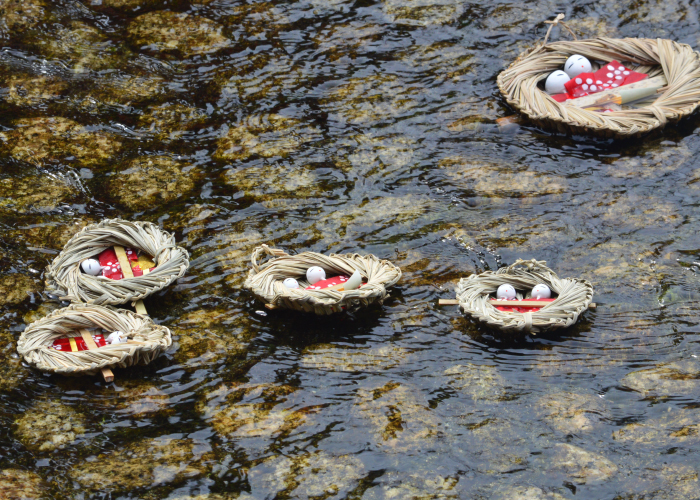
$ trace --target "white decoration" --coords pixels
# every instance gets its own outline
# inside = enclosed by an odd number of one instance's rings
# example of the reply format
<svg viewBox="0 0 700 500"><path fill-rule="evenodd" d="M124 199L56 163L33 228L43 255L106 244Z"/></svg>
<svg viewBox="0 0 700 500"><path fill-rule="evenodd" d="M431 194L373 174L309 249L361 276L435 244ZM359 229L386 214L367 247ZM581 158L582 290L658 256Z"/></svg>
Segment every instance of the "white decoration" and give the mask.
<svg viewBox="0 0 700 500"><path fill-rule="evenodd" d="M514 300L516 297L516 292L513 286L508 284L503 284L498 287L496 295L498 300Z"/></svg>
<svg viewBox="0 0 700 500"><path fill-rule="evenodd" d="M324 270L320 267L316 266L312 266L307 270L306 275L307 281L312 285L318 282L326 279L326 274Z"/></svg>
<svg viewBox="0 0 700 500"><path fill-rule="evenodd" d="M359 288L362 283L362 278L358 270L356 270L349 279L343 284L344 290L353 290Z"/></svg>
<svg viewBox="0 0 700 500"><path fill-rule="evenodd" d="M106 339L107 344L112 344L125 343L129 340L128 339L125 333L121 331L113 331Z"/></svg>
<svg viewBox="0 0 700 500"><path fill-rule="evenodd" d="M81 262L81 266L82 270L87 274L94 276L96 276L101 273L102 267L96 259L87 259Z"/></svg>
<svg viewBox="0 0 700 500"><path fill-rule="evenodd" d="M545 284L538 284L531 290L531 297L538 299L547 299L551 298L551 289Z"/></svg>
<svg viewBox="0 0 700 500"><path fill-rule="evenodd" d="M296 279L292 278L287 278L283 281L283 285L288 288L293 289L299 288L299 285Z"/></svg>
<svg viewBox="0 0 700 500"><path fill-rule="evenodd" d="M549 75L546 80L545 85L545 91L549 94L556 94L565 93L566 91L564 84L570 80L570 79L565 72L560 70L556 70Z"/></svg>
<svg viewBox="0 0 700 500"><path fill-rule="evenodd" d="M590 61L582 55L575 54L568 58L565 64L564 70L570 78L574 78L583 73L591 72L592 68Z"/></svg>

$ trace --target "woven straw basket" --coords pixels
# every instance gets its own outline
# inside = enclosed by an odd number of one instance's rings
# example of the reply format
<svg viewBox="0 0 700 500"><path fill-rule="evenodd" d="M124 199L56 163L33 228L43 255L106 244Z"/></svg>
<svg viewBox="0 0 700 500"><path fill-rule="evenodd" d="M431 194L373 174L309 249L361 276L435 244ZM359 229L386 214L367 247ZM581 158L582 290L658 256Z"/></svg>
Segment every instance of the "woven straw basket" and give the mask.
<svg viewBox="0 0 700 500"><path fill-rule="evenodd" d="M147 222L133 222L117 219L109 219L96 224L87 226L71 238L62 251L47 268L46 277L46 291L58 296L62 300L100 304L123 304L141 299L162 289L184 274L189 266L189 255L187 251L177 246L173 235L163 231L154 224ZM80 263L89 258L114 245L139 249L153 257L156 267L152 272L136 277L114 280L101 276L93 276L81 272Z"/></svg>
<svg viewBox="0 0 700 500"><path fill-rule="evenodd" d="M244 285L272 308L280 307L323 315L339 312L343 310L351 310L377 302L381 303L388 295L386 288L395 284L401 278L401 269L386 260L381 260L372 255L347 254L343 255L333 254L329 256L313 252L305 252L295 255L289 255L281 250L262 245L254 250L252 257L252 267ZM367 282L361 288L347 291L331 290L304 290L309 284L306 280L305 274L308 268L313 266L321 266L326 272L327 276L342 275L352 275L356 269ZM291 290L282 283L287 278L296 278L301 288ZM264 254L272 256L271 260L262 265L257 262Z"/></svg>
<svg viewBox="0 0 700 500"><path fill-rule="evenodd" d="M569 278L561 279L542 261L531 260L526 262L520 259L511 265L495 272L489 271L461 279L458 285L456 297L462 310L473 317L486 323L490 326L509 332L537 333L542 331L568 327L577 321L580 314L587 309L592 299L593 291L592 285L586 280ZM559 296L553 301L536 311L525 313L500 311L490 304L490 300L501 284L510 284L517 290L517 299L530 298L522 294L523 289L529 291L536 285L542 283L548 285L554 294Z"/></svg>
<svg viewBox="0 0 700 500"><path fill-rule="evenodd" d="M138 364L147 365L172 344L171 334L168 328L155 324L149 317L136 314L130 311L116 309L112 307L83 304L74 304L59 310L29 325L22 334L18 342L18 352L30 364L41 370L67 375L93 375L103 368L112 367L126 367ZM104 329L107 335L114 331L123 331L127 336L130 342L103 346L97 349L72 352L60 351L51 347L55 339L70 336L76 336L77 329L88 329L96 327Z"/></svg>
<svg viewBox="0 0 700 500"><path fill-rule="evenodd" d="M499 89L509 104L530 118L537 126L562 132L621 138L636 137L676 121L694 112L700 103L700 55L687 45L663 39L626 38L622 39L603 38L547 43L552 26L561 22L575 37L569 28L562 22L563 14L559 14L555 20L545 22L551 24L543 43L520 55L497 79ZM635 71L649 74L650 78L664 74L668 82L667 87L662 88L655 101L639 108L605 113L583 109L557 102L537 86L554 70L562 69L567 57L577 53L588 58L592 64L616 60Z"/></svg>

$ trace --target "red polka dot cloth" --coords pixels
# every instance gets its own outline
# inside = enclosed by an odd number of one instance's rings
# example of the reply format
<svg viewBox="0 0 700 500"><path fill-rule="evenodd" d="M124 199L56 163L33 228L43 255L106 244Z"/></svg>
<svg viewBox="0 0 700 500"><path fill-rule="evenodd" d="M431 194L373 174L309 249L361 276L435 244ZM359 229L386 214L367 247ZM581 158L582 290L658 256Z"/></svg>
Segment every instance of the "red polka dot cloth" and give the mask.
<svg viewBox="0 0 700 500"><path fill-rule="evenodd" d="M501 311L508 312L518 312L523 313L536 311L547 304L544 304L540 307L535 306L533 307L518 307L517 305L511 306L495 306L496 309ZM551 302L556 299L546 299L542 298L538 299L531 298L526 300L530 301L535 300L545 302ZM515 305L519 301L513 301Z"/></svg>
<svg viewBox="0 0 700 500"><path fill-rule="evenodd" d="M98 259L100 264L103 268L102 272L104 277L115 280L119 280L124 278L116 253L113 248L109 248L100 253ZM129 261L138 261L137 251L126 247L125 251Z"/></svg>
<svg viewBox="0 0 700 500"><path fill-rule="evenodd" d="M637 82L648 78L647 74L635 72L629 69L616 61L612 61L604 65L597 71L593 73L583 73L565 83L566 93L551 96L559 102L617 88L621 86Z"/></svg>

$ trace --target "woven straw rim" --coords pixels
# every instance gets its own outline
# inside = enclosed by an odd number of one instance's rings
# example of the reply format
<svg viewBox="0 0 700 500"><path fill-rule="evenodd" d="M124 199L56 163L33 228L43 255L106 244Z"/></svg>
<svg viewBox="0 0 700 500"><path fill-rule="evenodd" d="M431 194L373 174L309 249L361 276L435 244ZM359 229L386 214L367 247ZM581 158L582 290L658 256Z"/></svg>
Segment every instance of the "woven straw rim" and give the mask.
<svg viewBox="0 0 700 500"><path fill-rule="evenodd" d="M80 375L93 374L105 367L125 367L137 364L147 364L158 356L173 343L169 328L154 323L149 317L108 306L81 304L73 304L67 307L57 310L29 325L20 336L17 349L19 353L30 364L41 370L67 375ZM70 352L56 350L51 347L54 340L69 335L74 336L77 329L99 327L110 333L117 330L125 333L129 339L144 343L141 345L125 343L107 345L94 350Z"/></svg>
<svg viewBox="0 0 700 500"><path fill-rule="evenodd" d="M343 254L332 254L328 256L314 252L305 252L294 255L287 255L283 250L271 248L264 244L254 249L251 260L252 266L244 285L262 300L275 307L281 307L324 315L369 305L374 302L382 302L388 295L386 288L395 284L401 277L401 270L389 261L378 259L375 255ZM306 280L305 273L310 266L321 266L329 276L344 274L350 276L357 270L367 282L359 289L347 291L331 290L304 290L309 284ZM287 278L296 278L301 288L291 290L282 283ZM259 264L258 260L265 255L273 257L268 262Z"/></svg>
<svg viewBox="0 0 700 500"><path fill-rule="evenodd" d="M460 279L457 289L456 298L464 312L481 321L507 332L535 333L546 330L568 327L577 321L580 314L588 308L593 296L593 287L587 280L568 278L561 279L542 261L518 259L514 264L500 269L495 272L490 271ZM529 298L529 292L535 284L546 283L557 296L556 300L535 311L526 313L501 311L496 308L489 302L501 284L511 284L518 292L517 299ZM527 294L522 294L521 290L528 290Z"/></svg>
<svg viewBox="0 0 700 500"><path fill-rule="evenodd" d="M687 45L664 39L623 38L617 39L602 37L593 39L555 42L547 44L548 31L544 44L539 44L519 56L507 69L500 73L497 80L499 89L509 104L527 116L538 125L559 131L620 138L635 137L664 126L694 112L700 104L700 55ZM537 86L538 82L545 80L550 72L562 68L568 56L579 53L592 61L608 62L615 59L638 72L648 73L651 77L663 74L669 83L652 104L636 109L602 113L583 109L557 102ZM564 17L561 13L555 20L547 22L554 25Z"/></svg>
<svg viewBox="0 0 700 500"><path fill-rule="evenodd" d="M164 288L184 274L189 266L189 255L186 250L176 245L174 236L149 222L134 222L117 219L108 219L96 224L88 225L70 239L62 251L46 269L46 290L63 300L98 304L123 304L141 299ZM105 249L115 245L139 249L153 257L156 267L152 272L137 277L114 280L101 276L91 276L80 271L80 264L83 260L95 256Z"/></svg>

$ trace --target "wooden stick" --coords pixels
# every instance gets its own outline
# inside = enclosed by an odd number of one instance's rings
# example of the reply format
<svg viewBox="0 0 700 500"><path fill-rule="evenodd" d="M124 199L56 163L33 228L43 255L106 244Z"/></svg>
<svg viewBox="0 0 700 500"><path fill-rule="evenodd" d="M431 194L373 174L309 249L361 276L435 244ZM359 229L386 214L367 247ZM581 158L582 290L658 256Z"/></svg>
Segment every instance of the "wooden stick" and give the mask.
<svg viewBox="0 0 700 500"><path fill-rule="evenodd" d="M123 274L125 278L132 278L134 277L130 262L123 247L115 245L114 249L120 264ZM137 300L134 304L137 313L144 315L149 315L142 300ZM147 274L148 270L144 270L144 274Z"/></svg>
<svg viewBox="0 0 700 500"><path fill-rule="evenodd" d="M438 304L439 305L458 305L459 303L459 301L455 299L439 299Z"/></svg>
<svg viewBox="0 0 700 500"><path fill-rule="evenodd" d="M90 332L85 329L80 329L78 330L87 346L89 350L94 350L99 348L94 341ZM114 378L113 372L108 368L103 368L101 369L105 382L113 382Z"/></svg>
<svg viewBox="0 0 700 500"><path fill-rule="evenodd" d="M621 94L627 91L637 89L649 89L650 95L654 93L659 89L667 84L666 77L662 75L653 78L647 79L601 92L573 99L566 100L562 104L578 107L582 108L612 101L616 98L619 98Z"/></svg>
<svg viewBox="0 0 700 500"><path fill-rule="evenodd" d="M492 299L490 302L491 305L496 306L521 307L543 307L553 302L548 302L533 300L500 300ZM587 307L592 310L596 309L597 305L591 302Z"/></svg>

